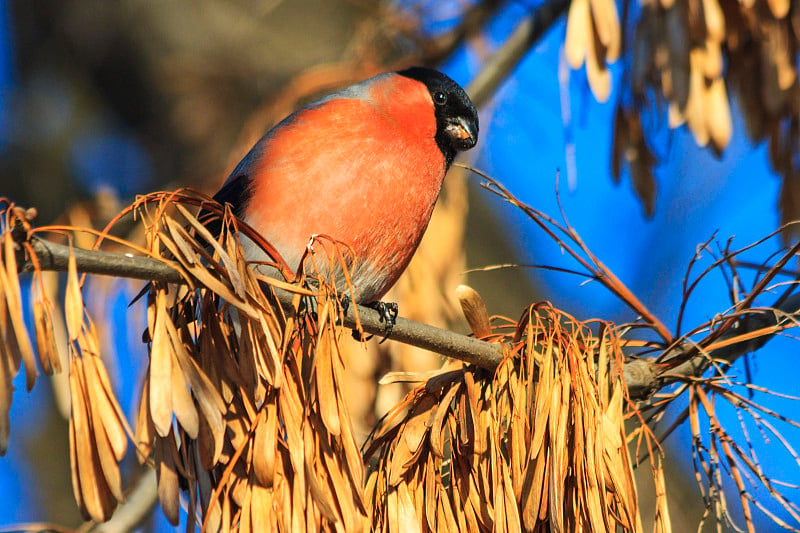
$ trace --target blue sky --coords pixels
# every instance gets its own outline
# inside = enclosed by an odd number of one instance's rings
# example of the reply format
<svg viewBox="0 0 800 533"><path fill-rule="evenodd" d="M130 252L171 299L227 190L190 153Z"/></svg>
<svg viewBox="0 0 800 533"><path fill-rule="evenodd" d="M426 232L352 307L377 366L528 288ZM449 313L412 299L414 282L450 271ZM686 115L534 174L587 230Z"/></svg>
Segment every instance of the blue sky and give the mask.
<svg viewBox="0 0 800 533"><path fill-rule="evenodd" d="M715 233L722 244L731 236L739 248L767 234L778 226L777 202L780 180L769 170L765 146L753 146L744 135L740 117L734 113L734 138L720 161L698 146L685 130L658 133L655 149L662 161L656 171L658 192L654 218L647 219L626 174L619 185L612 183L609 161L614 94L606 105L596 103L588 89L583 71L570 72L565 94L558 75L564 24L557 24L526 57L482 112L480 151L473 164L506 185L525 202L557 218L556 175L560 172L560 195L568 218L591 249L670 327L674 326L681 294L680 281L697 245ZM20 459L19 448L32 434L41 414L39 406L51 404L48 388L40 383L29 395L19 379L12 409L12 440L8 455L0 460L0 501L17 503L0 507L0 525L39 519L34 489ZM148 180L152 171L145 152L116 127L108 126L76 141L73 160L75 177L90 187L106 184L105 176L123 173L125 189L119 191L124 197L136 191L135 179ZM598 317L624 322L635 317L596 282L584 286L582 278L536 270L529 273L555 304L582 319ZM491 200L509 232L504 236L516 245L522 263L541 263L575 267L540 230L513 208ZM777 339L756 355L754 380L760 385L787 393L796 388L790 359L797 348L791 339ZM14 85L15 75L6 2L0 0L0 151L11 126L3 102ZM685 324L702 323L729 306L726 289L718 275L702 285L687 312ZM527 5L513 2L489 25L489 42L499 46ZM443 68L458 81L466 85L480 65L473 52L461 51ZM766 465L789 472L787 481L800 482L797 467L772 447L760 454ZM122 327L125 323L129 292L118 292L108 306ZM128 402L135 396L133 385L119 377L136 375L140 368L117 368L117 376ZM674 435L670 441L690 458L688 432ZM438 31L453 23L452 12L431 20L429 30ZM795 405L773 399L766 401L773 409L793 412ZM118 350L127 351L127 340L139 333L125 330L119 337ZM762 259L780 246L776 239L753 257ZM567 140L574 142L574 162L567 159ZM800 447L800 432L789 431L791 441ZM735 415L729 411L727 420L735 426ZM120 360L142 362L139 355ZM567 114L572 118L567 125L562 118ZM614 81L619 82L619 72L614 70ZM134 342L138 355L142 344ZM738 363L735 370L744 378Z"/></svg>
<svg viewBox="0 0 800 533"><path fill-rule="evenodd" d="M755 146L747 138L741 116L734 111L734 135L721 160L697 146L687 129L654 131L652 149L661 159L655 171L658 189L654 217L647 219L626 172L619 184L614 184L610 173L611 129L618 86L606 104L597 103L589 90L584 70L570 71L566 91L558 80L565 26L562 21L524 59L482 113L480 153L474 165L498 180L525 202L558 220L557 186L566 216L590 249L674 332L681 299L681 281L698 245L716 234L712 249L733 237L733 248L741 248L766 236L780 225L777 204L781 179L770 170L765 143ZM581 319L600 317L624 323L635 319L631 312L598 283L585 284L582 277L531 269L530 274L552 303ZM555 265L574 269L579 266L555 246L551 239L512 207L489 199L506 226L506 238L515 245L521 263ZM795 366L796 340L777 337L751 359L755 384L789 394L797 390L795 377L785 369ZM702 282L691 298L684 317L683 329L701 324L731 306L723 277L717 274ZM766 472L792 483L800 482L800 471L791 456L773 442L765 443L751 424L748 429ZM525 5L513 2L490 26L490 39L499 47L525 9ZM691 435L686 427L669 438L673 453L691 469ZM446 66L459 82L466 83L480 65L467 53ZM756 394L754 399L782 413L797 412L797 403ZM759 264L782 245L777 237L745 257ZM735 410L721 407L722 421L740 438ZM800 430L778 424L795 447L800 446ZM741 359L730 372L740 381L746 380ZM757 514L759 532L776 527ZM703 253L698 272L716 258ZM615 84L620 82L620 66L612 68ZM763 490L755 493L775 512ZM687 405L680 401L676 413ZM738 499L734 491L729 496L734 502Z"/></svg>

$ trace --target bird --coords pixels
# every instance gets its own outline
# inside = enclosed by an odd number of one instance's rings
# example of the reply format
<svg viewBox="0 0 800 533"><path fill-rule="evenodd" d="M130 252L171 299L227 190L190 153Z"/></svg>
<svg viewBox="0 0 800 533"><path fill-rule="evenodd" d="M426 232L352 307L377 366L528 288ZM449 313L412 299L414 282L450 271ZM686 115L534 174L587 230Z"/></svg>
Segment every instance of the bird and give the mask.
<svg viewBox="0 0 800 533"><path fill-rule="evenodd" d="M458 152L471 149L477 144L479 127L478 112L463 88L445 74L429 68L415 67L378 75L317 100L292 113L264 134L232 171L213 198L221 204L230 204L233 214L244 221L275 248L290 268L299 269L313 237L323 234L345 245L352 300L360 304L375 306L406 269L428 225L445 176ZM249 239L242 238L246 258L252 262L275 260ZM346 289L342 268L336 267L335 277L338 290Z"/></svg>

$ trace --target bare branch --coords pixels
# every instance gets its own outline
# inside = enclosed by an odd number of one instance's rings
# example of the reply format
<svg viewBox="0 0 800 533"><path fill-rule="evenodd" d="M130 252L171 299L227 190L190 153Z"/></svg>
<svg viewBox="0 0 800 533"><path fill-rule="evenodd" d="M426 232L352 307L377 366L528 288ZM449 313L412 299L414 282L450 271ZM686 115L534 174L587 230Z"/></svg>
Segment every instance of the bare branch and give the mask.
<svg viewBox="0 0 800 533"><path fill-rule="evenodd" d="M558 18L566 12L569 5L569 0L545 0L529 16L522 20L511 35L486 63L480 72L467 88L467 92L477 107L481 106L496 90L499 85L506 79L528 51L553 24Z"/></svg>
<svg viewBox="0 0 800 533"><path fill-rule="evenodd" d="M800 294L795 294L775 304L770 312L753 313L739 319L737 326L727 330L727 334L721 336L721 339L732 338L736 336L744 336L748 333L763 329L772 328L789 319L786 315L792 315L800 312ZM710 355L714 360L731 363L743 355L758 350L774 337L774 333L762 335L755 339L751 339L723 347L713 351ZM661 377L661 387L687 377L700 376L709 366L711 361L709 355L698 354L665 373ZM676 358L685 353L696 348L683 345L673 351Z"/></svg>
<svg viewBox="0 0 800 533"><path fill-rule="evenodd" d="M487 21L498 13L505 3L501 0L484 0L470 6L463 14L461 21L455 29L432 39L420 39L423 52L422 60L424 64L432 66L438 65L452 56L457 49L480 32Z"/></svg>
<svg viewBox="0 0 800 533"><path fill-rule="evenodd" d="M84 249L72 247L72 252L75 257L80 272L143 280L155 280L170 283L183 283L184 280L179 271L163 261L147 257L126 254ZM66 271L70 252L70 246L55 243L41 239L33 238L30 242L43 270L48 271ZM22 268L22 272L29 272L33 270L33 264L27 261Z"/></svg>
<svg viewBox="0 0 800 533"><path fill-rule="evenodd" d="M155 507L158 501L156 472L152 469L145 469L127 496L127 500L115 511L111 519L105 523L95 524L90 524L90 531L106 533L134 531Z"/></svg>
<svg viewBox="0 0 800 533"><path fill-rule="evenodd" d="M503 346L399 317L390 336L393 340L425 349L488 369L493 369L503 360ZM185 282L179 271L165 262L151 258L126 254L72 248L79 272L146 280L153 280L175 283ZM637 400L644 399L661 388L683 378L700 376L710 365L709 354L697 354L675 368L664 371L651 358L631 359L624 364L624 376L631 398ZM43 270L65 271L70 253L68 246L34 238L30 242ZM783 318L777 313L750 314L739 321L738 327L730 329L730 337L778 325ZM755 340L745 341L720 348L711 354L712 358L729 362L764 345L775 334L766 334ZM365 332L381 336L384 332L384 324L377 310L357 305L358 317ZM778 310L787 313L795 313L800 307L800 295L795 295L780 303ZM356 327L355 306L350 305L345 314L344 325L351 328ZM674 355L678 356L696 348L686 344L674 349ZM278 294L283 304L290 304L291 294ZM23 272L32 270L33 264L28 260L22 267Z"/></svg>
<svg viewBox="0 0 800 533"><path fill-rule="evenodd" d="M391 339L435 352L486 368L495 368L502 361L502 350L501 346L403 318L398 316L391 334ZM165 262L151 258L126 254L72 248L78 271L83 273L107 275L136 279L161 281L169 283L185 283L179 271ZM43 270L66 271L70 252L69 246L32 238L31 243ZM385 326L376 310L362 306L357 306L358 317L365 332L377 335L385 334ZM352 305L345 312L344 325L351 328L356 327L356 315ZM292 294L284 293L278 295L284 304L291 304ZM29 260L22 268L23 272L32 270L33 266Z"/></svg>

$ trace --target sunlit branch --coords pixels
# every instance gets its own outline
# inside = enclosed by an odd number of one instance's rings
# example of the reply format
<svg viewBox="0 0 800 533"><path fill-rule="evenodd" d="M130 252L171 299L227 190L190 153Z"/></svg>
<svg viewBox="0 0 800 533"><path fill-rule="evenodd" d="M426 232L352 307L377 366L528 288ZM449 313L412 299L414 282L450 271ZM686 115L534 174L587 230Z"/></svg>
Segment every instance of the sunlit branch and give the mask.
<svg viewBox="0 0 800 533"><path fill-rule="evenodd" d="M140 477L128 493L126 501L117 508L109 521L94 525L92 531L99 533L109 533L123 531L132 531L136 529L155 507L158 503L156 471L152 469L145 469ZM90 523L86 525L92 526L94 524Z"/></svg>
<svg viewBox="0 0 800 533"><path fill-rule="evenodd" d="M486 368L495 368L502 359L502 347L497 345L403 318L398 316L391 334L392 340L415 346ZM79 272L135 279L161 281L169 283L185 283L179 271L167 263L157 259L126 254L72 248ZM66 271L70 252L69 246L33 238L31 244L42 270ZM382 335L386 329L380 314L372 308L357 306L358 318L363 328L367 333ZM344 325L351 328L356 327L356 312L351 305L345 312ZM291 304L291 294L283 293L278 296L286 306ZM32 271L32 262L26 262L21 271Z"/></svg>
<svg viewBox="0 0 800 533"><path fill-rule="evenodd" d="M761 335L757 339L730 344L716 350L711 354L698 354L669 371L660 370L652 358L631 359L624 364L624 377L632 399L644 399L661 388L684 378L700 376L710 365L710 355L717 360L732 362L742 355L761 348L775 333ZM503 359L503 346L399 317L390 336L392 340L418 347L488 369L494 369ZM126 254L72 248L79 272L135 279L181 283L185 281L180 272L165 262L151 258ZM39 239L31 239L30 244L36 254L42 270L63 271L67 269L70 247ZM730 339L733 335L745 337L745 333L775 326L782 320L777 313L751 314L740 321L739 327L731 329ZM357 306L358 317L365 332L381 336L384 332L384 326L379 313L372 308ZM800 295L795 295L782 301L778 310L794 314L800 307ZM351 305L345 314L344 325L351 328L356 327L356 312ZM688 345L674 350L675 357L694 348ZM291 294L278 295L284 304L290 305ZM32 271L33 264L27 260L21 271Z"/></svg>
<svg viewBox="0 0 800 533"><path fill-rule="evenodd" d="M497 89L512 72L528 51L553 24L556 20L566 13L569 6L569 0L545 0L527 17L522 20L505 42L486 62L479 73L466 89L476 106L481 106Z"/></svg>
<svg viewBox="0 0 800 533"><path fill-rule="evenodd" d="M455 29L428 40L423 40L421 44L423 51L422 59L425 64L434 67L450 58L460 46L481 32L485 23L499 12L505 3L501 0L484 0L471 5L463 14L460 22Z"/></svg>
<svg viewBox="0 0 800 533"><path fill-rule="evenodd" d="M794 315L800 311L800 294L794 294L778 302L770 310L763 309L738 319L737 327L732 327L715 343L723 345L709 354L698 354L667 372L661 374L662 386L672 383L684 377L700 376L710 365L712 359L724 363L731 363L744 354L756 351L765 345L780 329L776 327L792 318L786 315ZM678 357L686 353L697 349L692 346L684 344L673 352ZM740 337L748 340L725 345L724 340ZM751 339L746 334L764 329L764 334ZM768 333L770 329L776 330Z"/></svg>

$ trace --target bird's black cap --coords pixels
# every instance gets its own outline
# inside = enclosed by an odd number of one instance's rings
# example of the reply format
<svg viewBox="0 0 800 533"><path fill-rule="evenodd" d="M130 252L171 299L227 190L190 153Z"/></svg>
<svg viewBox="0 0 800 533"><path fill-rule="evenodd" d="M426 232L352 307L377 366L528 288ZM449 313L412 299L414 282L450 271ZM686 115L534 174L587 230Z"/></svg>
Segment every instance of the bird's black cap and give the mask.
<svg viewBox="0 0 800 533"><path fill-rule="evenodd" d="M457 152L470 149L475 146L478 137L479 125L477 111L464 89L449 77L441 72L432 69L421 67L413 67L398 72L398 74L418 81L424 84L428 89L434 104L437 123L437 131L435 139L444 156L448 167L452 162Z"/></svg>

